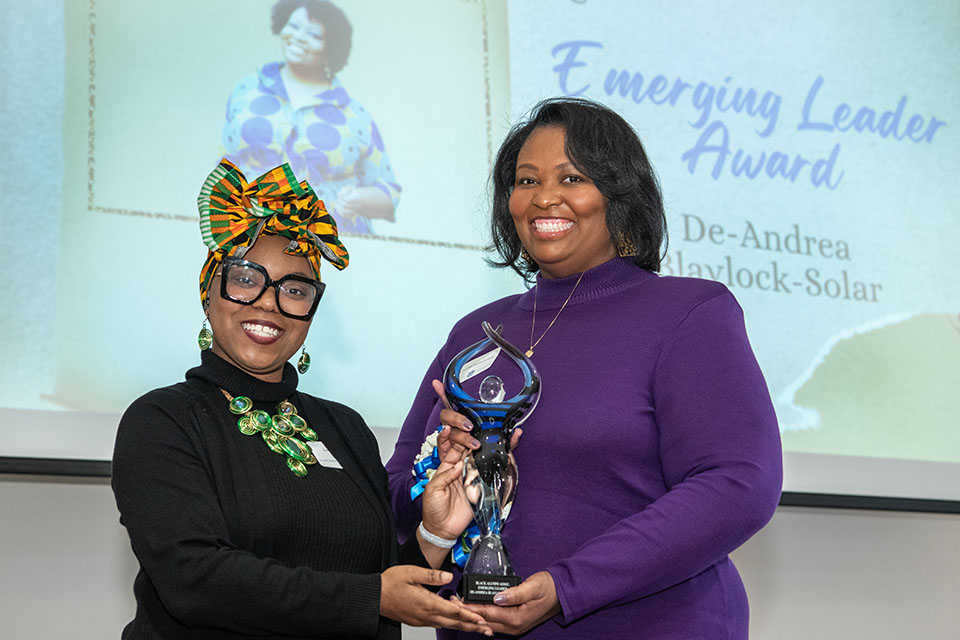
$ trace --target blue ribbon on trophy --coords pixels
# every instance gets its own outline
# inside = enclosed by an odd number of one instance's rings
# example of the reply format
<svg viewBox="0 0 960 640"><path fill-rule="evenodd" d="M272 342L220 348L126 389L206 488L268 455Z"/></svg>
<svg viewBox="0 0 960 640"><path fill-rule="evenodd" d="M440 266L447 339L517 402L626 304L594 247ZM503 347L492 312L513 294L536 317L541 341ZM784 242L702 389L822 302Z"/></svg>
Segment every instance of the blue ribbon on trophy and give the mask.
<svg viewBox="0 0 960 640"><path fill-rule="evenodd" d="M436 443L436 436L443 428L442 424L428 438L421 453L415 459L413 469L413 474L417 481L410 489L410 499L414 500L422 494L427 484L440 464L440 459ZM433 444L432 450L429 450L429 444Z"/></svg>
<svg viewBox="0 0 960 640"><path fill-rule="evenodd" d="M459 537L457 543L452 550L452 560L456 565L462 569L465 565L468 559L473 546L482 535L479 527L474 520Z"/></svg>

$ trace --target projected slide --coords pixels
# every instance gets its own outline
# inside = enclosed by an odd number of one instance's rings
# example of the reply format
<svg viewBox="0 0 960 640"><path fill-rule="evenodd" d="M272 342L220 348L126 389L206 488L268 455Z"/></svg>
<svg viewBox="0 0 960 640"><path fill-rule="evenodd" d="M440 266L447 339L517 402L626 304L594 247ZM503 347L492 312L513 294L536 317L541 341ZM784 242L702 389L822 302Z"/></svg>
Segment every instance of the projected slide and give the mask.
<svg viewBox="0 0 960 640"><path fill-rule="evenodd" d="M786 451L795 451L960 462L960 283L958 183L960 115L955 31L960 19L952 2L925 3L904 14L901 3L803 3L792 8L737 4L738 12L721 3L645 2L642 14L626 5L587 1L582 3L554 2L552 12L521 2L511 3L511 99L517 111L549 92L579 95L602 101L628 117L640 133L662 178L670 225L670 244L662 273L715 279L729 286L745 308L749 332L774 397Z"/></svg>
<svg viewBox="0 0 960 640"><path fill-rule="evenodd" d="M199 240L196 207L198 188L223 154L236 158L254 179L265 162L288 161L312 184L339 220L352 260L346 272L324 271L327 289L307 345L316 365L302 383L307 391L361 408L372 426L397 427L438 344L458 316L494 298L523 289L510 274L488 271L482 260L486 219L485 186L492 156L509 123L506 4L469 1L427 0L399 3L356 1L341 5L353 35L341 69L331 68L330 89L317 98L298 96L277 70L295 56L282 36L271 29L272 2L247 3L93 0L13 9L16 20L33 25L33 34L11 43L11 54L26 62L46 52L40 41L56 45L60 71L36 77L33 88L61 110L46 117L58 126L9 127L24 137L22 159L6 168L22 175L13 197L21 193L25 171L45 193L43 211L58 247L37 257L25 242L10 245L22 257L21 268L43 274L46 307L41 312L28 294L3 321L15 331L42 322L46 330L12 348L0 390L0 403L21 421L41 414L49 437L22 439L18 430L3 431L2 455L109 458L118 413L145 390L177 380L198 361L194 338L203 320L196 282L206 251ZM28 147L47 141L64 160L53 176ZM36 121L35 105L25 102L10 123ZM273 92L248 90L252 78L261 78ZM291 98L299 102L293 119L285 119ZM465 292L439 305L445 290Z"/></svg>
<svg viewBox="0 0 960 640"><path fill-rule="evenodd" d="M663 274L719 280L736 294L777 409L787 460L787 488L959 498L960 458L960 121L960 15L953 0L795 3L580 0L435 0L342 2L337 30L290 35L309 26L297 12L271 20L272 2L93 0L11 8L11 18L34 26L32 36L13 34L5 46L10 87L28 80L46 110L29 100L8 99L7 127L14 137L5 169L46 195L36 217L52 250L41 254L8 237L0 244L50 295L41 310L24 287L15 288L2 321L12 340L0 381L0 414L17 423L40 421L44 437L27 440L0 426L0 455L108 458L118 412L145 390L173 382L198 361L193 343L202 319L195 286L205 251L198 239L195 199L201 180L224 154L251 176L284 160L309 180L338 220L353 261L344 273L324 272L328 287L307 346L316 365L303 380L304 390L357 407L389 439L403 419L423 371L457 317L489 300L523 290L518 277L485 267L490 162L508 126L541 98L559 95L585 96L613 107L635 126L662 181L670 233ZM858 479L885 476L863 460L901 465L881 489L835 483L830 466ZM333 64L311 65L311 47L321 40L340 53ZM19 210L34 203L20 188L4 194ZM49 73L27 79L19 70L38 61ZM16 219L20 236L36 228Z"/></svg>

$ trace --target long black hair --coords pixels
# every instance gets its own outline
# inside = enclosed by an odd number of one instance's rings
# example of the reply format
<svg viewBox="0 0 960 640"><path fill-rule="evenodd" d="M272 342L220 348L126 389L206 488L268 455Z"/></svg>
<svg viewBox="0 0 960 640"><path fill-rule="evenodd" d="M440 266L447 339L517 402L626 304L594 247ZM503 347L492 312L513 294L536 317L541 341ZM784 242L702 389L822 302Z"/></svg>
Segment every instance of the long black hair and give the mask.
<svg viewBox="0 0 960 640"><path fill-rule="evenodd" d="M607 198L606 223L615 246L624 240L636 246L635 264L651 271L659 271L662 254L661 249L666 236L666 220L659 183L637 134L621 116L602 104L582 98L553 98L539 102L526 118L511 129L498 152L491 179L493 187L492 227L492 242L489 248L498 252L500 259L487 259L492 266L509 267L529 281L538 271L538 266L520 258L522 246L509 210L509 199L514 187L518 153L530 134L538 127L553 125L563 127L565 134L565 153L575 167L591 179L599 191Z"/></svg>

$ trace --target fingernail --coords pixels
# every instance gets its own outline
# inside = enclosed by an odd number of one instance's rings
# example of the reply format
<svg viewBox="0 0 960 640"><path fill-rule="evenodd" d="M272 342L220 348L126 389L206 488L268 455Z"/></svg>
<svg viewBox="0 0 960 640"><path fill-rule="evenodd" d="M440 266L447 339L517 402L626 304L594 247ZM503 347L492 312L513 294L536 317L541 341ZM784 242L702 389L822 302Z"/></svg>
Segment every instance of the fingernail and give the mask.
<svg viewBox="0 0 960 640"><path fill-rule="evenodd" d="M441 572L441 579L442 579L448 582L452 580L453 578L453 574L448 572Z"/></svg>
<svg viewBox="0 0 960 640"><path fill-rule="evenodd" d="M480 447L480 443L479 441L475 439L471 439L470 443L472 448L478 448Z"/></svg>
<svg viewBox="0 0 960 640"><path fill-rule="evenodd" d="M500 605L506 604L507 600L507 598L502 594L496 594L493 599L494 603Z"/></svg>
<svg viewBox="0 0 960 640"><path fill-rule="evenodd" d="M467 420L463 420L460 424L461 428L465 430L472 430L472 424Z"/></svg>

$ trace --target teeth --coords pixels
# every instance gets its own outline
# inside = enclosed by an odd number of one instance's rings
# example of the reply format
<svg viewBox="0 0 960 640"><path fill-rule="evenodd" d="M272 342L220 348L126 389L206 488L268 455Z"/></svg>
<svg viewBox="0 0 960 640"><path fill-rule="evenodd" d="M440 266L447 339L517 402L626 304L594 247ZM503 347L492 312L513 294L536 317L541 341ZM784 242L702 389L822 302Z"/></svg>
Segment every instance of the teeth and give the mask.
<svg viewBox="0 0 960 640"><path fill-rule="evenodd" d="M275 328L252 323L242 323L242 328L246 331L266 337L277 337L281 334L280 330Z"/></svg>
<svg viewBox="0 0 960 640"><path fill-rule="evenodd" d="M570 228L574 225L573 221L554 218L556 219L536 219L534 222L535 229L539 232L557 232L566 230Z"/></svg>

